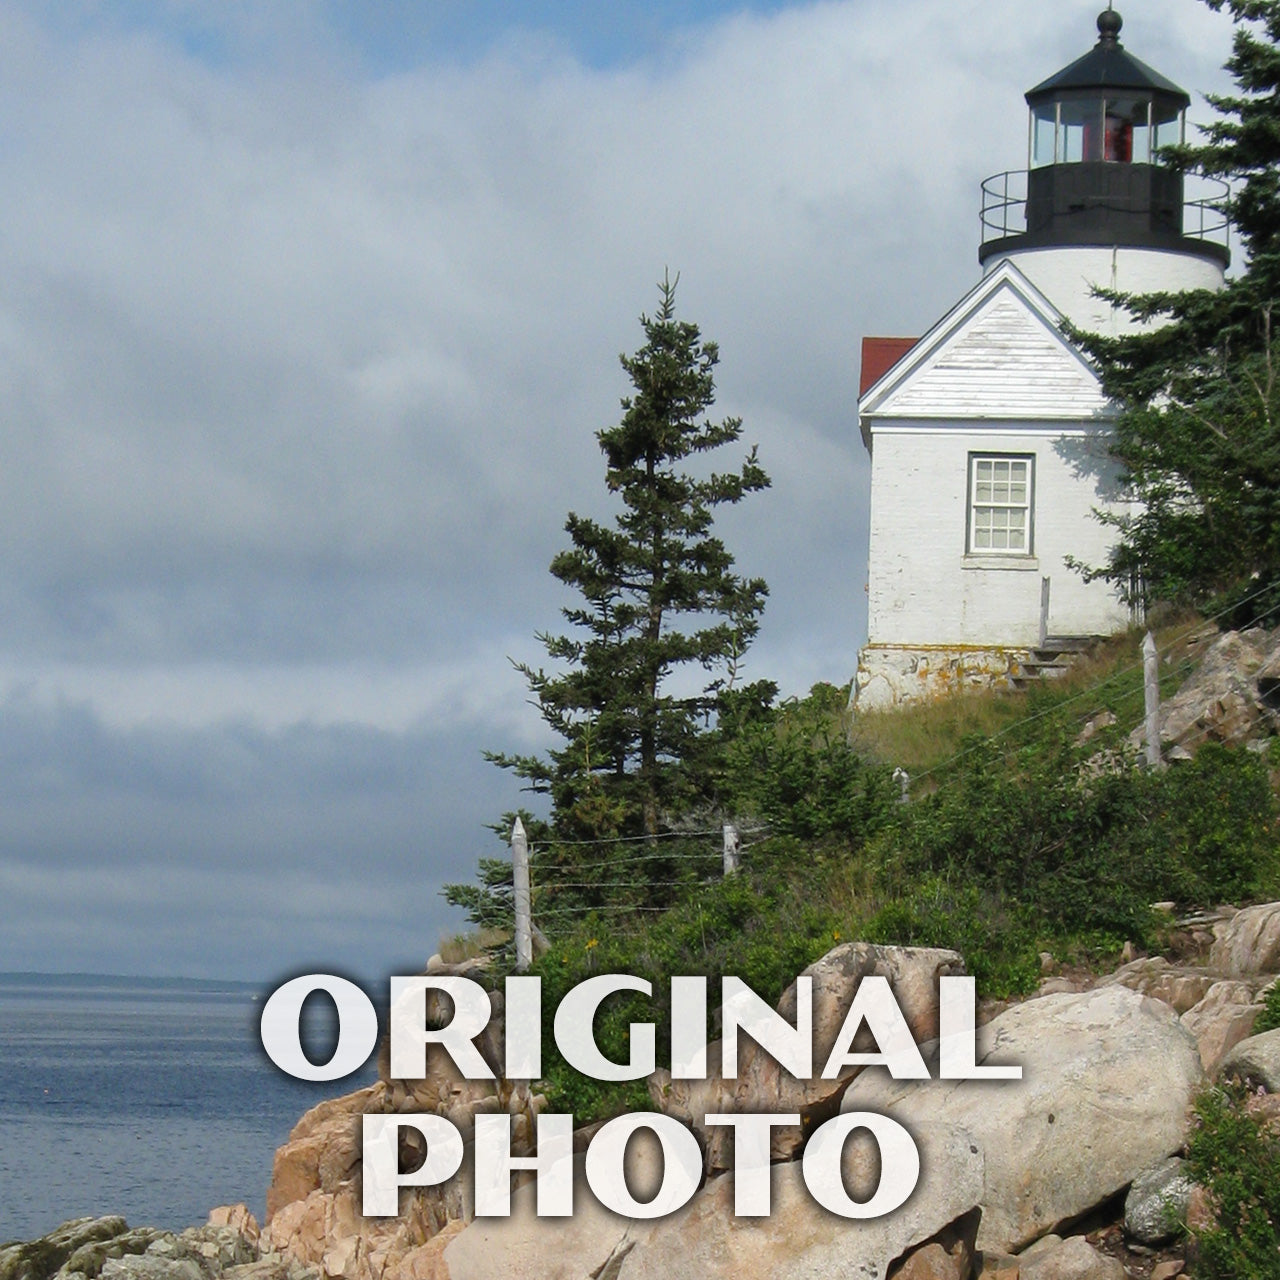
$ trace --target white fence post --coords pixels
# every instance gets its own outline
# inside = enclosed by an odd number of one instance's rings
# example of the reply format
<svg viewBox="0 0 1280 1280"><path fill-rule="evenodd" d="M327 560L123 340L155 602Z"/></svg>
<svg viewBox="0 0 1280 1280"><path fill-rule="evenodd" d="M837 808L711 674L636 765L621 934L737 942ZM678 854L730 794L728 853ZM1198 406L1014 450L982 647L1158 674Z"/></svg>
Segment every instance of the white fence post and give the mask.
<svg viewBox="0 0 1280 1280"><path fill-rule="evenodd" d="M1150 768L1159 768L1161 764L1158 651L1152 633L1148 630L1142 646L1144 669L1145 728L1146 736L1146 762Z"/></svg>
<svg viewBox="0 0 1280 1280"><path fill-rule="evenodd" d="M739 867L741 844L739 834L735 826L730 823L725 823L723 827L723 873L726 877L735 874Z"/></svg>
<svg viewBox="0 0 1280 1280"><path fill-rule="evenodd" d="M517 817L513 825L510 839L513 867L516 969L520 972L526 971L532 962L532 930L528 843L521 819Z"/></svg>

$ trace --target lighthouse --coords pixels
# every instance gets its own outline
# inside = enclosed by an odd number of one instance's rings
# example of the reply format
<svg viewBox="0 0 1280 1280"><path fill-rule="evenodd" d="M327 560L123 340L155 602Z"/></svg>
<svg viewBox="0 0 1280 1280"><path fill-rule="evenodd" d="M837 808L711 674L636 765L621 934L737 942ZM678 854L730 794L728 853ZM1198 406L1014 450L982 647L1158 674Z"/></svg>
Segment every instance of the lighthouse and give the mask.
<svg viewBox="0 0 1280 1280"><path fill-rule="evenodd" d="M1111 584L1086 580L1072 565L1105 563L1115 531L1095 514L1126 515L1129 503L1107 446L1115 413L1089 363L1063 334L1063 321L1094 332L1121 333L1135 323L1124 309L1097 295L1099 289L1136 293L1220 288L1230 260L1220 190L1186 191L1184 175L1161 162L1160 149L1184 141L1190 95L1129 52L1121 41L1122 17L1111 7L1098 15L1096 45L1025 94L1029 118L1026 168L1003 171L981 182L979 282L921 338L863 338L859 428L871 460L867 643L860 652L852 703L858 712L929 700L969 687L1006 686L1056 672L1092 637L1110 634L1133 620Z"/></svg>

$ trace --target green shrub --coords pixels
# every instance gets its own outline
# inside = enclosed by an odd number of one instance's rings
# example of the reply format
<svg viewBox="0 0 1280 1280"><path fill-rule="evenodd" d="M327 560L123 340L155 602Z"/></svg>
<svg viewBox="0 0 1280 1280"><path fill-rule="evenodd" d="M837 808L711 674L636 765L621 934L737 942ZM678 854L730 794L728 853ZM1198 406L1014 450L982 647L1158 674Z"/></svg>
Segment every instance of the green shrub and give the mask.
<svg viewBox="0 0 1280 1280"><path fill-rule="evenodd" d="M1214 1226L1199 1233L1195 1274L1198 1280L1276 1280L1280 1275L1280 1140L1261 1120L1244 1110L1242 1090L1213 1088L1201 1095L1196 1108L1197 1122L1187 1149L1192 1176L1209 1191L1216 1218Z"/></svg>
<svg viewBox="0 0 1280 1280"><path fill-rule="evenodd" d="M621 992L603 1003L593 1030L603 1055L621 1063L629 1058L629 1024L654 1021L657 1029L657 1058L660 1065L669 1057L670 1031L669 981L673 975L705 975L708 979L708 1004L715 1007L722 975L738 976L763 998L774 1004L798 973L845 937L838 913L820 897L814 902L812 875L770 867L708 883L671 910L645 917L605 914L587 916L557 937L551 950L537 961L531 971L543 979L544 1043L543 1075L549 1086L552 1109L572 1111L580 1124L630 1110L649 1110L645 1081L611 1084L586 1078L569 1067L555 1050L551 1022L560 1000L574 985L600 973L628 973L652 982L653 998Z"/></svg>
<svg viewBox="0 0 1280 1280"><path fill-rule="evenodd" d="M901 809L873 846L884 895L919 914L920 887L934 876L947 885L972 887L996 923L1009 916L1042 937L1098 950L1117 950L1127 939L1143 945L1155 935L1150 903L1170 899L1184 906L1267 896L1280 886L1275 803L1264 762L1248 752L1207 744L1193 760L1153 773L1122 757L1104 769L1090 768L1063 735L1016 751L999 751L989 742L973 744L963 774L946 780L934 796ZM967 917L979 908L957 898L956 937L972 929ZM943 932L941 922L929 930L917 919L912 936Z"/></svg>
<svg viewBox="0 0 1280 1280"><path fill-rule="evenodd" d="M979 889L984 899L1019 917L1037 920L1041 931L1054 935L1088 935L1142 941L1149 932L1152 888L1161 878L1163 858L1146 840L1132 838L1146 818L1143 777L1130 766L1084 778L1069 747L1051 742L1047 748L1002 754L989 744L976 745L964 774L946 782L935 795L903 809L897 828L881 843L887 887L895 896L911 894L913 885L931 875Z"/></svg>
<svg viewBox="0 0 1280 1280"><path fill-rule="evenodd" d="M888 902L871 918L865 930L867 940L889 945L944 947L960 951L982 994L1000 998L1027 993L1036 987L1040 974L1035 928L1030 913L1008 908L995 898L984 896L974 885L956 888L937 877L929 876L905 895Z"/></svg>
<svg viewBox="0 0 1280 1280"><path fill-rule="evenodd" d="M1252 1032L1254 1035L1280 1028L1280 981L1276 981L1265 994L1263 1010L1253 1025Z"/></svg>
<svg viewBox="0 0 1280 1280"><path fill-rule="evenodd" d="M1280 846L1277 842L1277 808L1265 761L1251 752L1206 742L1190 762L1181 762L1149 779L1148 822L1134 834L1166 853L1169 863L1168 888L1182 891L1165 895L1187 903L1238 902L1271 895L1280 885Z"/></svg>
<svg viewBox="0 0 1280 1280"><path fill-rule="evenodd" d="M848 692L827 684L817 684L805 699L782 703L770 721L757 719L727 749L729 774L724 789L732 807L751 812L769 824L773 834L813 841L834 839L856 848L885 826L892 816L899 792L888 767L871 763L848 745L842 719Z"/></svg>

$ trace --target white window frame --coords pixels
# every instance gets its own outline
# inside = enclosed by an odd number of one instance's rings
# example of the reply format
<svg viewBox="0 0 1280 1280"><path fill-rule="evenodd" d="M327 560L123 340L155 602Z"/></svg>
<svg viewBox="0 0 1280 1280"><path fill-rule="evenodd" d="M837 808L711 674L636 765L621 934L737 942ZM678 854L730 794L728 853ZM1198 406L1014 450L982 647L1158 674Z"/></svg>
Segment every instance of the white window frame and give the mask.
<svg viewBox="0 0 1280 1280"><path fill-rule="evenodd" d="M968 456L968 475L966 509L966 554L971 556L1016 557L1028 558L1034 555L1034 455L991 452L971 452ZM1007 544L1011 541L1018 522L1009 518L1017 512L1021 522L1021 545L980 545L984 533L988 544L995 543L1002 533ZM991 513L992 518L983 521L983 513ZM1020 466L1025 469L1020 479L1017 470ZM1003 520L995 513L1003 513Z"/></svg>

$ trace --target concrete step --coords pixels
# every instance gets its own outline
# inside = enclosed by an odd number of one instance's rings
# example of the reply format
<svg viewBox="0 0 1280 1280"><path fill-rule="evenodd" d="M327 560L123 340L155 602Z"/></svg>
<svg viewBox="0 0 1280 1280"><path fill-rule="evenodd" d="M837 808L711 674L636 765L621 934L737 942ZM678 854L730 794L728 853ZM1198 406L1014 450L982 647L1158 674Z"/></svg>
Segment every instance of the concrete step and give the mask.
<svg viewBox="0 0 1280 1280"><path fill-rule="evenodd" d="M1094 644L1097 637L1083 636L1050 636L1040 645L1033 648L1028 659L1020 663L1018 671L1010 676L1010 685L1017 689L1026 689L1039 680L1059 678L1069 670L1076 659Z"/></svg>
<svg viewBox="0 0 1280 1280"><path fill-rule="evenodd" d="M1041 651L1078 653L1087 650L1102 637L1090 636L1048 636L1039 648Z"/></svg>

